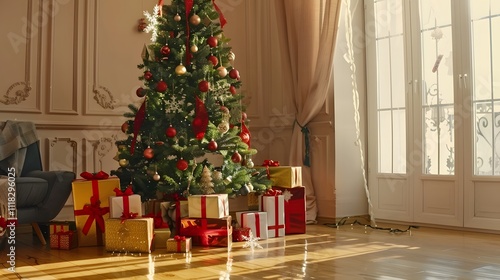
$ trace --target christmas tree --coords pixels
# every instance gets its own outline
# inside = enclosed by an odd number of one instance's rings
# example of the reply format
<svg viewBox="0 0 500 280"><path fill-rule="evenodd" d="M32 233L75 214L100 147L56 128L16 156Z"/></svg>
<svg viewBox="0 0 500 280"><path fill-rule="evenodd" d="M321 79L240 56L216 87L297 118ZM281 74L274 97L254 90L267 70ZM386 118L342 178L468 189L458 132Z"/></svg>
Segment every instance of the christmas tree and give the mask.
<svg viewBox="0 0 500 280"><path fill-rule="evenodd" d="M256 169L250 157L258 151L250 147L251 137L240 90L241 84L239 73L232 64L236 57L228 43L229 39L222 34L225 19L213 0L173 0L170 5L157 5L152 14L145 13L149 23L145 30L152 33L152 43L144 47L142 56L143 62L138 66L144 73L138 79L144 83L135 93L142 99L142 106L129 105L131 112L124 114L129 119L122 126L122 131L128 135L126 139L117 141L119 168L111 172L120 178L122 188L132 185L135 193L142 195L143 199L155 198L159 195L180 195L201 194L206 192L225 193L232 195L245 194L251 191L262 192L269 188L272 183L267 178L265 169ZM216 165L208 158L221 157L222 164Z"/></svg>

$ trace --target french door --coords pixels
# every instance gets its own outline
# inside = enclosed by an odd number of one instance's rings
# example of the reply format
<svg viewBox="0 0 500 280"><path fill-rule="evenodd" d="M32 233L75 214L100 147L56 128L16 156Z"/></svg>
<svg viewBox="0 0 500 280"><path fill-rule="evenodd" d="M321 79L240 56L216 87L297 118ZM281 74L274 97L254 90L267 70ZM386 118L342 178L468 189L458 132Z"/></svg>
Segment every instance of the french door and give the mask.
<svg viewBox="0 0 500 280"><path fill-rule="evenodd" d="M500 27L500 1L488 0L371 0L366 2L369 136L369 184L375 218L442 225L500 229L500 209L493 197L500 198L500 111L500 87L492 74L500 72L500 52L495 52L495 46L500 44L500 35L498 31Z"/></svg>

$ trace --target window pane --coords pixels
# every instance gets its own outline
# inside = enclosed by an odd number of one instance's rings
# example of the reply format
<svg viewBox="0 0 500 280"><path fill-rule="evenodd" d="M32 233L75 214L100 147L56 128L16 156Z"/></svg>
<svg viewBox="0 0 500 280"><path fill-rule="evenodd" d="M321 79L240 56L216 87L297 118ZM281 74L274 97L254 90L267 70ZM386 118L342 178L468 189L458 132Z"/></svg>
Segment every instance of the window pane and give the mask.
<svg viewBox="0 0 500 280"><path fill-rule="evenodd" d="M483 19L472 22L472 52L473 60L472 58L474 75L473 81L474 99L477 100L486 100L491 99L491 67L490 44L489 19Z"/></svg>
<svg viewBox="0 0 500 280"><path fill-rule="evenodd" d="M439 1L433 0L420 0L420 27L422 30L426 29L435 28L436 26L440 26L447 25L451 23L451 5L450 1L446 1L440 0Z"/></svg>
<svg viewBox="0 0 500 280"><path fill-rule="evenodd" d="M394 108L405 108L405 85L406 87L405 78L405 72L403 60L404 56L404 47L403 36L397 36L391 39L391 46L390 50L391 54L391 66L392 88L392 104Z"/></svg>
<svg viewBox="0 0 500 280"><path fill-rule="evenodd" d="M393 173L406 173L406 118L405 120L406 114L406 110L395 110L393 113L394 117L393 118L393 128L394 132L393 143Z"/></svg>
<svg viewBox="0 0 500 280"><path fill-rule="evenodd" d="M485 17L488 17L490 13L490 5L490 0L473 0L470 2L475 2L473 3L472 3L470 11L471 11L471 19L474 20ZM496 2L500 2L497 0L493 0L491 2L495 3ZM498 4L493 4L494 6Z"/></svg>
<svg viewBox="0 0 500 280"><path fill-rule="evenodd" d="M391 108L391 79L390 75L391 67L390 55L389 42L389 38L377 40L377 68L378 96L378 109Z"/></svg>
<svg viewBox="0 0 500 280"><path fill-rule="evenodd" d="M500 32L497 31L500 30L500 16L496 16L498 17L492 18L492 30L496 30L496 32L492 32L492 45L491 49L496 50L492 57L492 73L496 73L496 78L493 79L493 95L495 99L500 99L500 79L498 78L500 73L500 52L497 51L500 47ZM496 2L500 3L500 1Z"/></svg>
<svg viewBox="0 0 500 280"><path fill-rule="evenodd" d="M379 173L392 173L392 142L391 123L392 125L391 116L391 111L380 111L378 116L379 126L379 133L378 137L379 149Z"/></svg>

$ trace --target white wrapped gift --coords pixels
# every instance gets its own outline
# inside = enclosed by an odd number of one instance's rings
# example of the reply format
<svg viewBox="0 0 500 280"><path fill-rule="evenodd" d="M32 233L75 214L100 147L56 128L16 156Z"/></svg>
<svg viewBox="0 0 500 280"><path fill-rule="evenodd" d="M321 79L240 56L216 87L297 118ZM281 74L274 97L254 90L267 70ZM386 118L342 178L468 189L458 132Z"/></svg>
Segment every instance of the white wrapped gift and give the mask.
<svg viewBox="0 0 500 280"><path fill-rule="evenodd" d="M268 234L269 238L285 236L285 224L284 195L261 195L259 201L259 210L267 213L268 230Z"/></svg>
<svg viewBox="0 0 500 280"><path fill-rule="evenodd" d="M110 196L109 199L110 218L120 218L124 215L128 217L130 213L131 214L137 214L136 218L137 217L142 217L142 207L141 196L137 194L125 195Z"/></svg>
<svg viewBox="0 0 500 280"><path fill-rule="evenodd" d="M268 239L269 235L268 234L268 222L267 224L268 218L267 219L268 213L264 212L252 211L247 211L245 212L236 212L236 218L240 226L250 228L253 234L253 236L262 239Z"/></svg>

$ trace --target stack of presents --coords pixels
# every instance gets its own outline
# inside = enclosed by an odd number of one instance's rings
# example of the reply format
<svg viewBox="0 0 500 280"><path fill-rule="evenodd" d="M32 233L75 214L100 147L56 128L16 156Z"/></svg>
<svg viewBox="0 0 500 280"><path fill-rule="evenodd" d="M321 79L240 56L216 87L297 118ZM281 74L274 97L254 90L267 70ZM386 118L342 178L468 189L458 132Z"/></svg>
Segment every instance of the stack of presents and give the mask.
<svg viewBox="0 0 500 280"><path fill-rule="evenodd" d="M104 246L108 252L127 252L148 253L160 249L169 252L189 252L193 246L211 246L231 248L232 242L247 241L251 231L253 237L260 239L280 237L290 234L305 233L306 227L305 189L302 185L301 167L268 166L268 174L275 185L264 194L257 195L253 193L235 198L228 198L228 194L192 195L185 200L167 201L155 200L141 201L140 195L134 193L130 187L123 191L118 178L109 176L103 172L93 174L86 172L81 174L84 179L75 180L72 187L73 191L75 222L51 222L49 226L50 230L50 244L52 249L70 249L80 246Z"/></svg>

